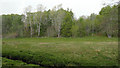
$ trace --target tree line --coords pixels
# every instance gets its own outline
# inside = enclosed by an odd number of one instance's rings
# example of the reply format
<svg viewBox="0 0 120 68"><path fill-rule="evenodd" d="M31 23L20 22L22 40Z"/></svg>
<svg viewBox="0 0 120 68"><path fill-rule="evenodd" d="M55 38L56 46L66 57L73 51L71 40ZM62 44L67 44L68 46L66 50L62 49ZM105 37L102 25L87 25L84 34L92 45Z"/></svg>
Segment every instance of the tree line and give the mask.
<svg viewBox="0 0 120 68"><path fill-rule="evenodd" d="M102 8L98 15L93 13L89 16L82 16L78 19L75 19L72 10L68 9L67 10L63 9L61 4L56 6L53 9L45 10L45 7L43 5L39 5L37 6L37 10L36 12L32 12L32 7L30 6L26 7L24 14L20 15L16 14L2 15L2 32L3 38L20 37L76 37L93 36L106 36L110 38L113 37L117 37L118 35L118 6L120 6L120 5L116 5L110 6L108 5Z"/></svg>

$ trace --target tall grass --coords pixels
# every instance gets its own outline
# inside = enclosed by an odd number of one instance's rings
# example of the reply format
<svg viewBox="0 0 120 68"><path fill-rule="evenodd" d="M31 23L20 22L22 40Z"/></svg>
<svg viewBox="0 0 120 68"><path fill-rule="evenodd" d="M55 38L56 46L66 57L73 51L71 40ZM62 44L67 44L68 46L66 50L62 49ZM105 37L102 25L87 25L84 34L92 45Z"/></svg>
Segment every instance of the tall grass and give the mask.
<svg viewBox="0 0 120 68"><path fill-rule="evenodd" d="M116 38L98 37L85 37L81 38L23 38L7 39L3 39L3 57L4 57L15 60L21 60L27 63L35 64L43 66L117 66L118 64L117 60L118 54L118 39Z"/></svg>

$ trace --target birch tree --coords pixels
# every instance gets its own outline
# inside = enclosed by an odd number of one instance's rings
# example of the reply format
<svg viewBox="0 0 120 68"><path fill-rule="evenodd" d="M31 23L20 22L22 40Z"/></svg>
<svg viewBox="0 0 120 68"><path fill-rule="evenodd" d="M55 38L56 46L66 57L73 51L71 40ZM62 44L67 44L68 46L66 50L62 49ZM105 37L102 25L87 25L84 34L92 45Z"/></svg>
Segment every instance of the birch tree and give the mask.
<svg viewBox="0 0 120 68"><path fill-rule="evenodd" d="M56 10L56 6L54 6L50 12L48 13L50 13L49 16L51 22L51 26L49 30L49 28L47 29L49 33L48 36L51 34L56 34L56 28L55 27L57 14Z"/></svg>
<svg viewBox="0 0 120 68"><path fill-rule="evenodd" d="M62 8L62 4L59 5L55 8L59 9L57 10L57 14L55 18L54 16L55 23L55 27L57 34L58 37L60 37L61 27L61 25L64 19L65 15L65 13L63 9Z"/></svg>
<svg viewBox="0 0 120 68"><path fill-rule="evenodd" d="M42 13L45 9L45 8L42 4L38 4L40 5L37 5L37 17L38 23L37 24L38 34L38 38L40 35L40 28L41 26L43 13Z"/></svg>
<svg viewBox="0 0 120 68"><path fill-rule="evenodd" d="M93 36L95 28L95 20L97 15L93 13L90 15L91 24L91 28L92 36Z"/></svg>
<svg viewBox="0 0 120 68"><path fill-rule="evenodd" d="M26 22L24 23L28 22L29 24L30 30L30 34L31 38L33 33L32 32L32 27L31 16L31 12L32 8L33 7L29 6L25 8L26 17L24 17L29 19L24 21Z"/></svg>
<svg viewBox="0 0 120 68"><path fill-rule="evenodd" d="M61 9L58 11L57 19L57 23L56 23L58 35L58 37L60 37L61 27L61 25L64 19L65 12Z"/></svg>

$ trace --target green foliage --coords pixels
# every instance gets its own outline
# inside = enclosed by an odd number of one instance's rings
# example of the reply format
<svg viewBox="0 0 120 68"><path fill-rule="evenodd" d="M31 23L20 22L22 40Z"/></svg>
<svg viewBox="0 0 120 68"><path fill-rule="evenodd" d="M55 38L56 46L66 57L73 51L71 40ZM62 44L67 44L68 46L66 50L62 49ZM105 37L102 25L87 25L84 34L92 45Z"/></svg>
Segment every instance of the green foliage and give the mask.
<svg viewBox="0 0 120 68"><path fill-rule="evenodd" d="M75 24L77 24L77 22L74 22L74 25L72 25L72 30L71 28L72 35L73 37L77 37L78 35L79 26Z"/></svg>
<svg viewBox="0 0 120 68"><path fill-rule="evenodd" d="M101 31L109 37L110 35L110 37L113 36L117 36L118 32L118 6L116 5L112 6L107 6L101 9L103 10L100 11L100 15L102 16Z"/></svg>
<svg viewBox="0 0 120 68"><path fill-rule="evenodd" d="M53 8L52 10L44 11L43 12L41 8L41 11L33 12L26 12L26 14L24 15L10 14L12 15L2 15L2 24L3 38L7 38L24 37L76 37L93 36L106 36L110 38L113 37L117 37L118 35L118 5L109 6L109 5L102 8L98 15L97 15L93 13L89 16L85 17L86 16L82 16L78 19L74 19L74 16L72 11L68 9L66 10L65 11L62 7L61 9L61 5L58 5L57 8Z"/></svg>
<svg viewBox="0 0 120 68"><path fill-rule="evenodd" d="M15 14L10 14L12 15L2 15L2 27L3 39L5 36L6 38L8 34L14 33L16 38L17 37L19 36L20 37L24 36L23 35L23 31L24 25L22 21L21 22L21 17L23 16Z"/></svg>
<svg viewBox="0 0 120 68"><path fill-rule="evenodd" d="M61 35L64 37L71 37L72 35L71 28L72 30L73 20L73 13L70 11L66 11L66 13L62 26L61 31Z"/></svg>

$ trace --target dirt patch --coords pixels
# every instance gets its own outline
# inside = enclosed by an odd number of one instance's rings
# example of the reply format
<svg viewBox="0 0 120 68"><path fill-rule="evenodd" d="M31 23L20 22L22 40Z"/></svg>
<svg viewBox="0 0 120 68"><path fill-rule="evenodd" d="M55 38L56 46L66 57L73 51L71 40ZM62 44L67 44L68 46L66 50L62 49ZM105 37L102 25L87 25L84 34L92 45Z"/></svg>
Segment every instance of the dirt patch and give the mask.
<svg viewBox="0 0 120 68"><path fill-rule="evenodd" d="M84 44L93 44L93 42L84 42Z"/></svg>
<svg viewBox="0 0 120 68"><path fill-rule="evenodd" d="M116 44L117 46L118 42L84 42L84 44L94 44L92 43L97 44L103 45L106 44Z"/></svg>
<svg viewBox="0 0 120 68"><path fill-rule="evenodd" d="M48 44L50 43L46 43L42 42L39 44Z"/></svg>
<svg viewBox="0 0 120 68"><path fill-rule="evenodd" d="M97 42L97 44L103 45L108 44L108 45L112 44L116 44L117 46L118 42Z"/></svg>

